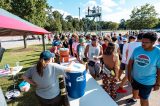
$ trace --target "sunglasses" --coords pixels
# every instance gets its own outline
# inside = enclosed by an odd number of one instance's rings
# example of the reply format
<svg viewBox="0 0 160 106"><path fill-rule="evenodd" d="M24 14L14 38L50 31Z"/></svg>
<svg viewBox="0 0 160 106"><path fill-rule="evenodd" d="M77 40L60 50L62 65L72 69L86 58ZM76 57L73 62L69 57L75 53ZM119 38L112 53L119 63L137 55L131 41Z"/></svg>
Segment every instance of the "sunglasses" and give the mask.
<svg viewBox="0 0 160 106"><path fill-rule="evenodd" d="M97 41L97 39L90 39L93 41Z"/></svg>
<svg viewBox="0 0 160 106"><path fill-rule="evenodd" d="M142 42L142 44L148 44L153 42Z"/></svg>

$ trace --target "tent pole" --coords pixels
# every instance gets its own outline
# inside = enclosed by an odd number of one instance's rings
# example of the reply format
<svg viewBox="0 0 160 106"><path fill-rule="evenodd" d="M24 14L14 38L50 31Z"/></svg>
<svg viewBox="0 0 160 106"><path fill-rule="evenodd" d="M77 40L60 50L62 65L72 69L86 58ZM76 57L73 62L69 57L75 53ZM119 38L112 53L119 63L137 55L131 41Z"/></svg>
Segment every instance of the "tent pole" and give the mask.
<svg viewBox="0 0 160 106"><path fill-rule="evenodd" d="M46 50L45 41L45 35L43 33L42 37L43 49L44 52Z"/></svg>
<svg viewBox="0 0 160 106"><path fill-rule="evenodd" d="M27 48L27 44L26 35L23 35L24 44L24 48Z"/></svg>

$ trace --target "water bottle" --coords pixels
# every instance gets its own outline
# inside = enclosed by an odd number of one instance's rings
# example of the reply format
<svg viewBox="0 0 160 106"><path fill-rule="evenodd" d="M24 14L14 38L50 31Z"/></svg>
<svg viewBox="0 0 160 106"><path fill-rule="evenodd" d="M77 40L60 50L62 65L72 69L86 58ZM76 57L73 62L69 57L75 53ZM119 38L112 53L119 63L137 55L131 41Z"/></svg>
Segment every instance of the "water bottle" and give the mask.
<svg viewBox="0 0 160 106"><path fill-rule="evenodd" d="M9 64L5 64L4 68L6 68L4 69L8 71L10 68Z"/></svg>
<svg viewBox="0 0 160 106"><path fill-rule="evenodd" d="M16 67L19 67L19 62L16 62Z"/></svg>
<svg viewBox="0 0 160 106"><path fill-rule="evenodd" d="M64 56L62 59L62 63L66 62L64 60Z"/></svg>

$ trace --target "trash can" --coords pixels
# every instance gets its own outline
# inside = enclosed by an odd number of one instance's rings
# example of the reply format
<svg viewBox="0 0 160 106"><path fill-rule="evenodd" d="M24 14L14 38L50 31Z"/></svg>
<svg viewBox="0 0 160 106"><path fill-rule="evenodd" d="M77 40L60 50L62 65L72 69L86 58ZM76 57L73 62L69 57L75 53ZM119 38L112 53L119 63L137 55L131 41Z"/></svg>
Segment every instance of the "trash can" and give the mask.
<svg viewBox="0 0 160 106"><path fill-rule="evenodd" d="M79 63L75 63L72 67L72 71L71 72L67 72L66 75L67 75L66 80L66 86L68 94L69 97L74 98L78 98L84 95L85 91L86 83L86 69L84 65Z"/></svg>

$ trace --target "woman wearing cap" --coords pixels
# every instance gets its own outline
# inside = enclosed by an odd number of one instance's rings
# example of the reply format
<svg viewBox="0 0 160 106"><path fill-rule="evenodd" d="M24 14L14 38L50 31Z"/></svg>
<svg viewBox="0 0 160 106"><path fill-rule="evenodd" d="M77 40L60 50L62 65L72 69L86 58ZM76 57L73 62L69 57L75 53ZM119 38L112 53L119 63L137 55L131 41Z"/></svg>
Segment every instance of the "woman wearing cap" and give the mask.
<svg viewBox="0 0 160 106"><path fill-rule="evenodd" d="M61 98L60 93L59 84L57 76L66 74L65 73L65 71L70 71L70 69L71 63L69 67L67 67L67 68L58 64L54 63L52 63L53 61L54 54L53 54L49 51L45 51L41 53L40 56L39 60L36 65L32 67L28 70L27 71L22 77L23 79L32 85L36 87L36 96L38 99L41 105L42 106L48 106L52 105L55 106L61 106Z"/></svg>

